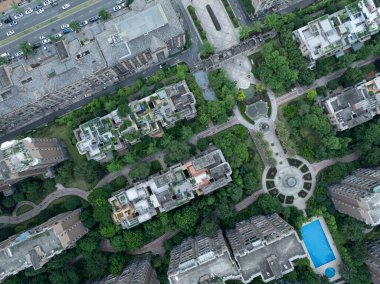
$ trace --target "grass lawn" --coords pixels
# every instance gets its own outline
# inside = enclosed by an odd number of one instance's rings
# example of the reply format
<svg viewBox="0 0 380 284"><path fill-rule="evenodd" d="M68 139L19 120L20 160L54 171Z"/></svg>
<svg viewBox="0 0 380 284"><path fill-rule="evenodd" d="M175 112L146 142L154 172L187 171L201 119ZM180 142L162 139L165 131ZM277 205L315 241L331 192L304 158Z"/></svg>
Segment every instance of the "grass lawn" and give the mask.
<svg viewBox="0 0 380 284"><path fill-rule="evenodd" d="M33 209L34 208L30 205L26 204L24 205L23 205L17 209L16 214L16 216L19 216Z"/></svg>
<svg viewBox="0 0 380 284"><path fill-rule="evenodd" d="M87 159L84 156L80 155L76 147L72 143L72 139L74 136L73 131L70 127L60 126L53 123L47 126L37 129L32 135L33 137L46 138L58 138L64 141L72 161L73 161L74 165L78 163L78 161ZM86 190L88 190L92 187L84 179L72 177L72 179L66 182L67 187L74 187Z"/></svg>

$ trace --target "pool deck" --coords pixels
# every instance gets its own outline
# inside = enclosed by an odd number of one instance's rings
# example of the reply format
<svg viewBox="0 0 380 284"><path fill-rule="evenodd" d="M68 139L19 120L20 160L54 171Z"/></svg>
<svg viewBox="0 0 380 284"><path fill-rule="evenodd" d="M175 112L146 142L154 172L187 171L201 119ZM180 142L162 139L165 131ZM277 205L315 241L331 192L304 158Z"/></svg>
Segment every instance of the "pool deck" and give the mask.
<svg viewBox="0 0 380 284"><path fill-rule="evenodd" d="M339 273L339 267L342 262L341 257L336 247L329 230L327 225L323 217L319 217L317 218L313 217L309 222L303 224L303 226L313 222L317 220L319 220L322 228L327 239L334 254L335 258L336 259L332 261L321 266L317 268L315 268L311 258L308 252L307 248L306 247L307 256L310 262L312 268L314 272L320 275L324 275L324 273L325 269L331 267L335 269L335 276L329 280L332 282L340 278L341 277Z"/></svg>

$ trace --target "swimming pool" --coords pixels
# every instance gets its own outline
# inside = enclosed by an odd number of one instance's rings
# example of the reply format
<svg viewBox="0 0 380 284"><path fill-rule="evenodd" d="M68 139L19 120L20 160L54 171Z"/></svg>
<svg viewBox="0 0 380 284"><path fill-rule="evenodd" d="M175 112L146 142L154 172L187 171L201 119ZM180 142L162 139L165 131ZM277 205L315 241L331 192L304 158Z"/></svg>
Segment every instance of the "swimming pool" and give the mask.
<svg viewBox="0 0 380 284"><path fill-rule="evenodd" d="M336 259L321 225L319 220L317 220L305 225L301 229L301 234L303 238L305 244L315 268L319 267Z"/></svg>

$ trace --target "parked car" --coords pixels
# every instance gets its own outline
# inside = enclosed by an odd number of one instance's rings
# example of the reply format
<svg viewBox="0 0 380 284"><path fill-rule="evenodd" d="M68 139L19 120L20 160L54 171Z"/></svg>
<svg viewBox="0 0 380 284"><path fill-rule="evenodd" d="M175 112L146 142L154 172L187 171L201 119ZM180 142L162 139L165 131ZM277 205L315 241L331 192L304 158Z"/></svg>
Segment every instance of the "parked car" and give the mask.
<svg viewBox="0 0 380 284"><path fill-rule="evenodd" d="M10 23L9 24L10 27L17 25L17 21L13 21Z"/></svg>
<svg viewBox="0 0 380 284"><path fill-rule="evenodd" d="M67 3L63 5L62 8L64 10L69 8L71 6L69 5L71 4Z"/></svg>
<svg viewBox="0 0 380 284"><path fill-rule="evenodd" d="M47 0L43 2L44 7L45 6L49 6L47 5L51 4L51 1L49 0Z"/></svg>
<svg viewBox="0 0 380 284"><path fill-rule="evenodd" d="M11 30L7 32L6 35L9 36L13 35L15 33L14 30Z"/></svg>
<svg viewBox="0 0 380 284"><path fill-rule="evenodd" d="M53 36L57 39L58 39L62 37L62 33L58 33Z"/></svg>
<svg viewBox="0 0 380 284"><path fill-rule="evenodd" d="M96 16L92 17L87 21L91 22L95 22L99 20L101 18L99 16Z"/></svg>
<svg viewBox="0 0 380 284"><path fill-rule="evenodd" d="M33 9L29 7L29 9L28 7L25 11L26 16L27 15L33 12Z"/></svg>
<svg viewBox="0 0 380 284"><path fill-rule="evenodd" d="M4 23L7 24L11 23L12 21L13 23L13 20L11 16L7 17L5 20L4 18Z"/></svg>
<svg viewBox="0 0 380 284"><path fill-rule="evenodd" d="M79 23L80 27L82 27L88 24L88 21L86 20L84 21L83 21Z"/></svg>
<svg viewBox="0 0 380 284"><path fill-rule="evenodd" d="M38 42L36 44L35 42L32 46L33 49L36 49L42 46L42 44Z"/></svg>
<svg viewBox="0 0 380 284"><path fill-rule="evenodd" d="M42 35L42 36L39 37L40 40L44 40L46 37Z"/></svg>
<svg viewBox="0 0 380 284"><path fill-rule="evenodd" d="M113 7L113 11L116 11L114 12L121 10L122 8L122 6L120 5L116 5L118 6Z"/></svg>
<svg viewBox="0 0 380 284"><path fill-rule="evenodd" d="M67 34L73 31L71 28L66 28L64 29L63 29L62 33L65 34Z"/></svg>
<svg viewBox="0 0 380 284"><path fill-rule="evenodd" d="M69 28L69 24L62 24L61 27L62 30L66 28Z"/></svg>
<svg viewBox="0 0 380 284"><path fill-rule="evenodd" d="M42 44L46 44L51 42L51 40L47 38L46 38L42 40Z"/></svg>
<svg viewBox="0 0 380 284"><path fill-rule="evenodd" d="M23 55L24 53L21 51L17 51L19 52L15 53L15 56L18 57Z"/></svg>
<svg viewBox="0 0 380 284"><path fill-rule="evenodd" d="M39 8L36 12L36 14L40 14L44 12L44 10L42 7L40 10Z"/></svg>
<svg viewBox="0 0 380 284"><path fill-rule="evenodd" d="M23 17L24 16L23 13L19 13L14 15L14 19L18 19Z"/></svg>
<svg viewBox="0 0 380 284"><path fill-rule="evenodd" d="M2 22L0 22L0 28L2 26Z"/></svg>
<svg viewBox="0 0 380 284"><path fill-rule="evenodd" d="M119 5L123 3L123 0L117 0L116 3L116 5Z"/></svg>
<svg viewBox="0 0 380 284"><path fill-rule="evenodd" d="M54 2L51 2L50 6L51 4L51 7L53 7L58 5L58 2L56 1L52 1Z"/></svg>
<svg viewBox="0 0 380 284"><path fill-rule="evenodd" d="M38 4L34 9L36 11L40 9L43 9L43 5L42 4Z"/></svg>

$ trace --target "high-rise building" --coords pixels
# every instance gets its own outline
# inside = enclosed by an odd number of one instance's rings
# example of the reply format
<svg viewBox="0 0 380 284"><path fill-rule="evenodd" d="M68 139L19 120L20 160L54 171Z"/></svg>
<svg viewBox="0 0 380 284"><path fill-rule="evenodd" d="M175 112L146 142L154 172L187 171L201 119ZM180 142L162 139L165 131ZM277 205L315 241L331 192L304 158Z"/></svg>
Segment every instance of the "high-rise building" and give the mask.
<svg viewBox="0 0 380 284"><path fill-rule="evenodd" d="M330 186L328 190L329 195L338 211L344 214L346 214L369 225L374 226L380 224L380 168L375 169L359 169L355 171L350 175L346 177L338 184Z"/></svg>
<svg viewBox="0 0 380 284"><path fill-rule="evenodd" d="M56 216L50 219L44 223L36 227L27 230L19 234L15 235L0 243L0 281L11 275L14 275L27 268L32 267L36 270L40 268L50 260L54 256L67 249L74 247L80 238L87 234L88 230L82 223L80 219L81 209L67 212Z"/></svg>
<svg viewBox="0 0 380 284"><path fill-rule="evenodd" d="M370 120L380 113L380 73L375 78L366 82L360 84L354 87L347 88L337 95L328 98L323 102L324 108L328 115L328 119L337 131L343 131L354 127Z"/></svg>
<svg viewBox="0 0 380 284"><path fill-rule="evenodd" d="M294 270L293 261L300 258L305 258L307 255L302 243L293 227L291 226L277 214L264 216L255 216L247 220L238 223L234 229L227 230L226 235L236 261L239 267L241 274L243 283L248 283L255 278L260 276L265 283L280 278L284 275Z"/></svg>
<svg viewBox="0 0 380 284"><path fill-rule="evenodd" d="M121 224L124 229L129 229L149 220L159 212L167 212L181 206L197 196L207 195L227 185L232 180L231 177L232 172L230 166L226 161L222 152L218 149L214 149L209 152L203 153L198 157L186 163L173 165L168 171L159 175L152 176L146 181L139 183L128 189L115 192L113 196L107 200L112 204L113 214L113 219L117 224Z"/></svg>
<svg viewBox="0 0 380 284"><path fill-rule="evenodd" d="M218 231L214 237L210 238L203 236L199 236L184 240L181 245L172 250L169 265L168 276L170 284L223 283L227 280L235 279L247 283L260 276L265 283L277 279L294 270L292 262L297 259L306 257L305 249L296 232L293 228L276 214L265 216L255 216L247 220L238 223L235 228L226 232L226 239L223 235L222 231Z"/></svg>
<svg viewBox="0 0 380 284"><path fill-rule="evenodd" d="M240 273L229 251L228 246L221 230L220 230L212 237L198 236L188 238L172 250L170 256L170 260L168 274L169 282L172 284L187 284L198 283L207 279L213 278L225 280L236 279L240 279Z"/></svg>
<svg viewBox="0 0 380 284"><path fill-rule="evenodd" d="M67 155L63 147L63 143L56 139L36 138L28 138L30 137L19 140L14 140L2 143L0 146L0 190L6 194L11 194L11 185L16 183L26 178L40 174L46 173L49 167L53 166L67 159Z"/></svg>
<svg viewBox="0 0 380 284"><path fill-rule="evenodd" d="M380 8L377 8L373 0L360 0L348 5L342 10L330 15L324 15L310 22L305 26L293 31L293 36L299 44L302 54L310 60L310 68L315 68L317 59L334 55L338 57L344 56L346 50L351 48L355 51L363 47L363 42L368 40L379 31L380 17Z"/></svg>
<svg viewBox="0 0 380 284"><path fill-rule="evenodd" d="M157 277L156 271L152 268L151 264L151 260L148 256L147 258L136 258L132 263L125 267L123 271L120 275L115 275L117 276L111 274L104 278L91 283L92 284L159 284Z"/></svg>
<svg viewBox="0 0 380 284"><path fill-rule="evenodd" d="M365 262L371 273L372 279L373 284L380 284L380 240L376 240L371 242L368 244L368 254L367 258Z"/></svg>

